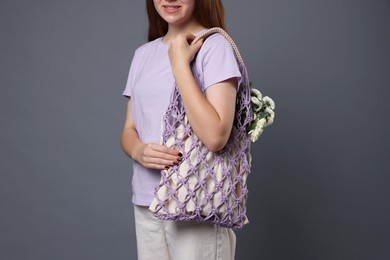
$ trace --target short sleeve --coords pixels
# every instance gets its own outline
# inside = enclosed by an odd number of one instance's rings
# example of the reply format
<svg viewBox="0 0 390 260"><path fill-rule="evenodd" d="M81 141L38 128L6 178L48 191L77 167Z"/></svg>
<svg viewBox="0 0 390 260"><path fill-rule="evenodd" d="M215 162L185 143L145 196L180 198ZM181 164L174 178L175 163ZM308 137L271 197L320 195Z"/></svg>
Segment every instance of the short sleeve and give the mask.
<svg viewBox="0 0 390 260"><path fill-rule="evenodd" d="M202 70L203 78L202 90L203 92L209 87L215 84L226 80L232 78L237 77L238 86L241 79L241 75L237 61L235 57L233 49L229 42L220 34L215 34L206 39L198 54L197 61L201 62L197 66L197 68Z"/></svg>
<svg viewBox="0 0 390 260"><path fill-rule="evenodd" d="M125 88L122 94L123 96L127 97L131 97L132 95L132 91L135 83L137 71L139 64L140 48L138 48L134 53L133 57L129 71L127 79L127 84L126 82Z"/></svg>

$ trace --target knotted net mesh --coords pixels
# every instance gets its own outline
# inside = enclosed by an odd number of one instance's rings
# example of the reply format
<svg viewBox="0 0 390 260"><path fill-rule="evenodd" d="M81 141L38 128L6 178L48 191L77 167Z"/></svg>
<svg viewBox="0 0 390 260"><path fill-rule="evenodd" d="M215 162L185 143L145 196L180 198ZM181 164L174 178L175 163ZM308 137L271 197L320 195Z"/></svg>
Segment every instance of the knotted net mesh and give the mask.
<svg viewBox="0 0 390 260"><path fill-rule="evenodd" d="M212 152L203 144L192 130L186 115L179 91L176 86L172 94L169 106L163 117L162 144L180 151L183 155L181 163L161 172L161 181L155 191L155 197L149 208L157 218L165 220L192 221L207 221L221 226L238 229L248 222L246 214L246 204L248 191L247 186L247 178L250 171L251 158L250 151L250 140L246 130L252 119L252 110L250 102L250 89L248 75L245 65L242 61L239 65L242 78L237 91L236 110L232 131L227 143L223 149L217 152Z"/></svg>

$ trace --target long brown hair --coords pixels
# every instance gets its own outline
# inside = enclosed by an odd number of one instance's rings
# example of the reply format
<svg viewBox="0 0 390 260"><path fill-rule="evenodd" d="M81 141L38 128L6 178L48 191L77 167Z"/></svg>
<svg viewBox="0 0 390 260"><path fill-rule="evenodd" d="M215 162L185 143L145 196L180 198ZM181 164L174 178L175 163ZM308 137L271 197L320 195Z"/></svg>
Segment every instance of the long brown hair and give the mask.
<svg viewBox="0 0 390 260"><path fill-rule="evenodd" d="M207 28L216 27L220 27L226 31L225 19L224 14L224 8L221 0L196 0L194 13L195 17L199 23L203 26ZM163 36L168 32L168 23L164 20L161 17L156 10L154 4L153 0L146 0L146 5L149 23L148 36L148 41L151 41Z"/></svg>

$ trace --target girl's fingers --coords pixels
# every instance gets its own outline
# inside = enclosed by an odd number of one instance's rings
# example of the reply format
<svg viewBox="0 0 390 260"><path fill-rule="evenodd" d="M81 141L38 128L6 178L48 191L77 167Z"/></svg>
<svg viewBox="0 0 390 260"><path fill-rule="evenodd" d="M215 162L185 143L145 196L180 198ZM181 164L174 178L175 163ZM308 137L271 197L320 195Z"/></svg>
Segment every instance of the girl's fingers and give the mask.
<svg viewBox="0 0 390 260"><path fill-rule="evenodd" d="M149 168L159 169L162 170L167 169L172 166L176 164L176 165L180 163L182 159L181 158L180 156L174 156L168 155L165 153L158 152L153 152L155 153L151 156L146 154L143 158L143 166Z"/></svg>
<svg viewBox="0 0 390 260"><path fill-rule="evenodd" d="M144 163L147 164L152 164L166 166L171 166L175 164L178 164L178 161L176 160L168 160L156 158L150 157L146 158L145 157Z"/></svg>
<svg viewBox="0 0 390 260"><path fill-rule="evenodd" d="M155 143L152 147L153 150L161 153L167 154L172 156L176 156L176 157L181 155L180 151L170 148L167 147L162 145L156 144Z"/></svg>
<svg viewBox="0 0 390 260"><path fill-rule="evenodd" d="M178 151L158 144L148 144L145 148L142 158L142 163L145 167L149 167L146 165L154 165L150 167L152 167L158 169L163 169L167 166L171 166L180 162L182 154Z"/></svg>
<svg viewBox="0 0 390 260"><path fill-rule="evenodd" d="M192 46L195 50L194 49L195 54L201 47L203 43L203 39L201 39L198 41L193 45Z"/></svg>
<svg viewBox="0 0 390 260"><path fill-rule="evenodd" d="M187 43L190 44L191 44L194 39L196 38L196 36L192 34L188 34L186 37Z"/></svg>
<svg viewBox="0 0 390 260"><path fill-rule="evenodd" d="M157 164L148 163L144 165L146 168L150 168L160 170L169 169L169 166Z"/></svg>

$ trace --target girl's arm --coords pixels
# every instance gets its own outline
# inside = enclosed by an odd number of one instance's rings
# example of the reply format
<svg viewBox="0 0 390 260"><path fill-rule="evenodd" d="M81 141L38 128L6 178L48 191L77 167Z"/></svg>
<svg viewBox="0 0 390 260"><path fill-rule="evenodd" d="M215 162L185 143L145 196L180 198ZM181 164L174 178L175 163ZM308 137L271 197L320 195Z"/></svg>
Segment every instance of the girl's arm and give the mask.
<svg viewBox="0 0 390 260"><path fill-rule="evenodd" d="M179 151L171 149L167 147L157 144L146 144L141 141L139 137L133 121L131 115L131 98L129 98L127 108L125 122L121 137L120 143L122 148L126 155L140 163L143 166L147 168L152 168L161 170L174 164L178 162L178 158L180 161Z"/></svg>
<svg viewBox="0 0 390 260"><path fill-rule="evenodd" d="M201 46L202 40L193 46L190 46L186 40L194 37L191 35L182 35L182 34L172 39L169 52L170 61L172 66L172 70L179 90L188 119L193 130L209 150L214 151L218 151L224 147L230 135L234 119L236 98L236 88L237 82L236 78L232 78L213 85L206 89L205 97L201 92L195 80L190 67L190 62L195 54Z"/></svg>

